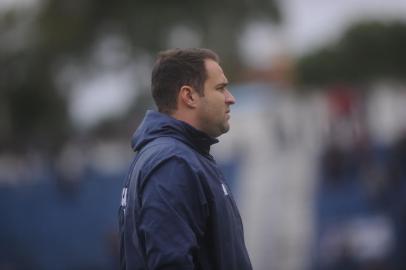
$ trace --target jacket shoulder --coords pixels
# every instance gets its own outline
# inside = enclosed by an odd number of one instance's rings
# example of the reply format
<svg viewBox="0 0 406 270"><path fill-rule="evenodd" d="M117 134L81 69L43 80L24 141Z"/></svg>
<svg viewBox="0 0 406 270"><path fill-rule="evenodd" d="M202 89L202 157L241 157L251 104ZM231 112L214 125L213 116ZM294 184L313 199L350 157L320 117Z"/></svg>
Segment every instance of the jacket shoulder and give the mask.
<svg viewBox="0 0 406 270"><path fill-rule="evenodd" d="M198 165L198 159L196 151L191 148L185 144L174 138L168 137L161 137L151 142L147 145L138 153L139 157L137 163L142 164L144 169L144 174L148 174L160 165L167 161L171 159L178 159L186 161L192 169L197 170L199 166Z"/></svg>

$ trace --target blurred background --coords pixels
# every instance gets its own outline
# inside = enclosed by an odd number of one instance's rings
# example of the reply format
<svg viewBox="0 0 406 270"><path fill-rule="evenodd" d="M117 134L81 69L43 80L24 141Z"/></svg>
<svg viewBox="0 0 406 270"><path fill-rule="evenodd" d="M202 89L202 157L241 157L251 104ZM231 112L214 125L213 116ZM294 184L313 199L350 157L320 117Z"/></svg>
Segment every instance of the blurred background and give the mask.
<svg viewBox="0 0 406 270"><path fill-rule="evenodd" d="M238 101L232 109L231 129L212 150L235 193L244 222L246 241L255 270L398 270L406 268L406 4L404 0L345 0L337 1L307 0L162 1L52 0L0 0L0 270L51 270L118 269L117 213L122 185L131 159L130 138L147 109L154 108L149 91L150 70L157 52L170 47L209 47L221 55L223 68L231 83L230 89Z"/></svg>

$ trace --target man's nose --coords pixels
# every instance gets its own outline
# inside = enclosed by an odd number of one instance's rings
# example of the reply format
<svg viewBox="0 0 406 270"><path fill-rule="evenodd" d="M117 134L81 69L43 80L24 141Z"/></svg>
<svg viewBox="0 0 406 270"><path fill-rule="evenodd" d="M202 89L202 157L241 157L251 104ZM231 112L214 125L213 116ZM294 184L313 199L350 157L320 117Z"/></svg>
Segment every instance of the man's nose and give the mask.
<svg viewBox="0 0 406 270"><path fill-rule="evenodd" d="M225 93L225 101L226 103L232 105L233 103L234 105L236 101L234 97L229 90L226 90Z"/></svg>

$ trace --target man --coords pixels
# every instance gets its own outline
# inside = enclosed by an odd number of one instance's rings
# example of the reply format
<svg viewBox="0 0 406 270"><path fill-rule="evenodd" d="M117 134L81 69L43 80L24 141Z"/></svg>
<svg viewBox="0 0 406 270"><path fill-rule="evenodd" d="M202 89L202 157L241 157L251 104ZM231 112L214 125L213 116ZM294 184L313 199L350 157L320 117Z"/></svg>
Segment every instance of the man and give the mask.
<svg viewBox="0 0 406 270"><path fill-rule="evenodd" d="M241 270L252 269L244 241L242 223L238 210L223 176L209 152L211 145L219 141L215 138L229 130L230 107L236 101L227 88L228 82L219 64L218 55L207 49L175 49L160 53L152 72L152 94L159 112L148 111L143 121L133 136L132 145L136 154L124 187L120 211L121 253L121 269L142 270L170 269L177 270L190 269L213 270Z"/></svg>

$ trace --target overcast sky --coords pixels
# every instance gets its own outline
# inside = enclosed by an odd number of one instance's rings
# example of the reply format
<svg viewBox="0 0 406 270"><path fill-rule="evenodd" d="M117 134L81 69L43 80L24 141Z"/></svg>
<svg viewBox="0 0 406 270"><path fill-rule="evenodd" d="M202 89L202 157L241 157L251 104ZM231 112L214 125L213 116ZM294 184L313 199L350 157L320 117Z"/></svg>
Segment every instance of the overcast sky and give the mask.
<svg viewBox="0 0 406 270"><path fill-rule="evenodd" d="M289 41L293 49L298 52L307 51L318 45L323 43L332 38L336 38L352 23L367 18L372 18L385 20L398 19L406 21L406 0L341 0L337 1L315 0L281 0L280 3L286 22L286 27L288 34Z"/></svg>
<svg viewBox="0 0 406 270"><path fill-rule="evenodd" d="M317 0L279 0L281 12L284 22L279 29L269 23L259 22L255 22L248 26L240 41L240 47L243 53L243 57L248 65L264 65L271 62L272 56L281 52L290 53L294 55L301 55L338 39L349 26L355 22L366 19L389 20L397 20L406 21L406 0L341 0L337 1Z"/></svg>

